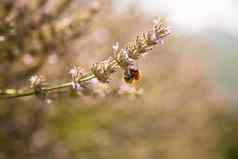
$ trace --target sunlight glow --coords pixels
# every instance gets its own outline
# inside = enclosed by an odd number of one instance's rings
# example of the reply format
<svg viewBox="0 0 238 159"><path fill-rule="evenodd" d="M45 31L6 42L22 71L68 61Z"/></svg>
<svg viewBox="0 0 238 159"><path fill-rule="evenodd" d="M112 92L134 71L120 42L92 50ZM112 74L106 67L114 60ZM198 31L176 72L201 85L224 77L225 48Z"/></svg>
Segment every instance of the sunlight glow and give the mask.
<svg viewBox="0 0 238 159"><path fill-rule="evenodd" d="M238 34L238 3L233 0L221 0L217 1L213 0L140 0L140 8L144 10L147 14L155 15L159 13L163 16L168 16L171 21L183 29L188 30L193 33L194 32L199 32L205 29L220 29L226 32Z"/></svg>

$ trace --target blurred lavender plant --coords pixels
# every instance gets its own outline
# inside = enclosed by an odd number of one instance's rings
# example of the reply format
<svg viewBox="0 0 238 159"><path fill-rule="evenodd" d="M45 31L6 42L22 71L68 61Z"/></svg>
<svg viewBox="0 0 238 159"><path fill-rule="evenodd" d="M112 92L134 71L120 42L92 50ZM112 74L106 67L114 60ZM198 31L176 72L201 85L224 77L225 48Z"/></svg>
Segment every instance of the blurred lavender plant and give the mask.
<svg viewBox="0 0 238 159"><path fill-rule="evenodd" d="M29 76L39 71L51 55L57 55L58 58L62 57L66 54L66 50L72 42L78 39L86 33L93 19L99 12L101 6L91 2L90 5L84 8L76 9L71 8L81 1L77 0L60 0L56 1L46 0L35 0L31 1L25 0L2 0L0 3L0 59L1 66L0 71L0 87L2 87L6 84L15 84L17 78L17 82L25 80L25 76Z"/></svg>

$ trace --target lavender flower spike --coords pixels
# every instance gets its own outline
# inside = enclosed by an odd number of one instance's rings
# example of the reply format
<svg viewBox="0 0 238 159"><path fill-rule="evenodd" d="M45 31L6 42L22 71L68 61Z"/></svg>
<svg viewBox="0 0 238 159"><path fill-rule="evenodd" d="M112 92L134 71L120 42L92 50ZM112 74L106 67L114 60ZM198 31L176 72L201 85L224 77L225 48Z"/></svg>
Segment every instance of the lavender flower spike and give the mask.
<svg viewBox="0 0 238 159"><path fill-rule="evenodd" d="M164 39L170 35L171 34L171 30L170 27L166 26L164 23L163 24L161 19L154 19L153 33L152 34L151 40L157 44L162 44L160 45L164 44Z"/></svg>

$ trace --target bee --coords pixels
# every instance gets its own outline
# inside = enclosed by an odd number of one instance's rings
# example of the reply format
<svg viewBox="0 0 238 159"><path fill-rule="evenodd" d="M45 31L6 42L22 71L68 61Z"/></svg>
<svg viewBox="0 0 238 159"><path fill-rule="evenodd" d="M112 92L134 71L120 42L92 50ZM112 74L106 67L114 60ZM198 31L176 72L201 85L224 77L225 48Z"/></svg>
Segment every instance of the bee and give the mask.
<svg viewBox="0 0 238 159"><path fill-rule="evenodd" d="M139 69L134 66L127 66L129 67L125 68L124 73L124 78L125 82L130 84L134 82L135 81L136 81L140 80L141 76Z"/></svg>

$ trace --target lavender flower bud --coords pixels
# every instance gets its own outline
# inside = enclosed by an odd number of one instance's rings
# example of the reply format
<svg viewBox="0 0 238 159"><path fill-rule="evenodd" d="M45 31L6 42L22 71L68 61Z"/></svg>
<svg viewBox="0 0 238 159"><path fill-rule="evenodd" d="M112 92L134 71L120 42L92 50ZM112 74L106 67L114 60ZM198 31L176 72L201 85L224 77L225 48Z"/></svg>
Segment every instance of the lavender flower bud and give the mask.
<svg viewBox="0 0 238 159"><path fill-rule="evenodd" d="M91 68L92 73L93 73L100 82L107 83L109 82L109 76L113 73L115 72L118 67L117 63L116 62L113 58L114 57L110 57L106 60L102 61L98 63L93 64Z"/></svg>
<svg viewBox="0 0 238 159"><path fill-rule="evenodd" d="M31 88L33 88L36 96L40 98L40 99L45 101L47 100L46 95L46 94L43 89L42 86L43 88L43 82L45 82L45 81L42 77L38 75L33 75L35 76L31 76L30 80L31 84Z"/></svg>
<svg viewBox="0 0 238 159"><path fill-rule="evenodd" d="M69 74L71 74L72 80L72 88L77 92L81 92L83 88L81 86L79 82L79 80L83 77L83 73L81 68L77 66L74 66L71 70L70 68Z"/></svg>

